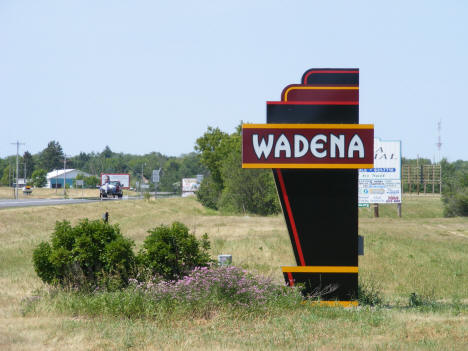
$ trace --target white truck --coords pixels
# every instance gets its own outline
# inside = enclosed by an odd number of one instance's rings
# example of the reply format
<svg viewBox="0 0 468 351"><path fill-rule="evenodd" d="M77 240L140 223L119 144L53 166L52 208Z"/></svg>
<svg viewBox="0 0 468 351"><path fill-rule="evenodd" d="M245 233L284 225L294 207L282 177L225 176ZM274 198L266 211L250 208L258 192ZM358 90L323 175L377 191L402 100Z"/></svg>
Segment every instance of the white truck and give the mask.
<svg viewBox="0 0 468 351"><path fill-rule="evenodd" d="M100 198L106 198L112 196L114 199L116 196L120 199L123 195L121 183L118 181L109 181L111 182L107 182L100 187Z"/></svg>

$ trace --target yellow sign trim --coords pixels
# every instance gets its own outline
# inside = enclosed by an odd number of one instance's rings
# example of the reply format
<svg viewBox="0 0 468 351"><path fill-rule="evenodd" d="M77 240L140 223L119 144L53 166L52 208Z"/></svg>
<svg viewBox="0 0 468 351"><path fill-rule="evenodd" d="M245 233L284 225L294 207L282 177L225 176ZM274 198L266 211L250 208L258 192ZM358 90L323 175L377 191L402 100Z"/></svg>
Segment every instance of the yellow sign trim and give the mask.
<svg viewBox="0 0 468 351"><path fill-rule="evenodd" d="M273 168L273 169L277 168L306 169L367 169L374 168L374 164L333 164L329 163L325 164L292 164L286 163L288 164L270 163L242 163L242 168L256 169L269 168Z"/></svg>
<svg viewBox="0 0 468 351"><path fill-rule="evenodd" d="M283 266L281 270L285 273L358 273L358 266Z"/></svg>

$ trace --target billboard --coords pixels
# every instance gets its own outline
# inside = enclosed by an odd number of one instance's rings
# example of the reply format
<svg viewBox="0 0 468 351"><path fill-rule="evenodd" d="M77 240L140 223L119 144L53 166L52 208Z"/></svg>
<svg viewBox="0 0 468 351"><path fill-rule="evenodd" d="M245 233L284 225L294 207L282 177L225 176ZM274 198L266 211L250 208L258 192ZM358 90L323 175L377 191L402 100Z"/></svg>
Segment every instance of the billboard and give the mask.
<svg viewBox="0 0 468 351"><path fill-rule="evenodd" d="M197 178L183 178L182 181L182 197L191 196L189 195L194 195L197 190L199 189L200 185L200 184Z"/></svg>
<svg viewBox="0 0 468 351"><path fill-rule="evenodd" d="M401 141L386 141L374 138L374 168L359 170L359 204L372 203L401 203Z"/></svg>
<svg viewBox="0 0 468 351"><path fill-rule="evenodd" d="M106 182L115 181L119 181L124 189L129 189L130 187L130 175L128 174L121 174L105 173L101 173L101 185L105 184Z"/></svg>

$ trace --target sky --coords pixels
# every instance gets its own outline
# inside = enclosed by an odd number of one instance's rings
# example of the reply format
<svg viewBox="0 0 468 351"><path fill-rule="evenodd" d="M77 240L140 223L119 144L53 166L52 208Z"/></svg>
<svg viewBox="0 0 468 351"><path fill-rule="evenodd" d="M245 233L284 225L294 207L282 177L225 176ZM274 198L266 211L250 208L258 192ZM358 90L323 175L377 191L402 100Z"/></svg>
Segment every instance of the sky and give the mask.
<svg viewBox="0 0 468 351"><path fill-rule="evenodd" d="M45 1L0 0L0 157L16 154L16 140L25 143L19 151L41 152L52 139L58 141L67 155L73 156L81 152L101 152L107 144L115 152L143 154L155 151L174 156L193 151L196 139L211 125L231 134L240 122L266 123L266 101L280 100L281 91L288 84L299 83L302 74L309 68L360 68L360 123L374 123L376 137L387 140L401 140L403 157L437 159L437 123L441 120L442 156L451 161L459 159L468 160L468 96L468 1L462 1L252 1L143 1L115 0Z"/></svg>

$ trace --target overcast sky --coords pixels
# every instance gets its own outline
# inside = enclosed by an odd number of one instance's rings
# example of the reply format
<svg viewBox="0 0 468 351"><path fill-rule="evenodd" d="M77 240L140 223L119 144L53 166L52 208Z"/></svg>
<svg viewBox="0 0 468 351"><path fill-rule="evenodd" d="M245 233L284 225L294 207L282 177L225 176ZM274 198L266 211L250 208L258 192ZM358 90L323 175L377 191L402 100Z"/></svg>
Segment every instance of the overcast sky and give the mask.
<svg viewBox="0 0 468 351"><path fill-rule="evenodd" d="M266 100L279 100L282 89L289 84L298 83L304 71L310 68L360 68L360 122L375 124L375 135L383 139L401 140L403 156L434 158L437 154L437 121L442 120L442 155L452 161L460 159L468 160L468 1L240 1L103 1L42 1L0 0L0 157L14 154L17 148L9 143L18 140L27 144L19 150L36 153L44 149L50 140L57 140L68 155L101 150L108 144L114 152L142 154L154 151L175 156L192 151L196 138L202 135L208 126L217 126L230 133L240 121L262 123L266 122Z"/></svg>

